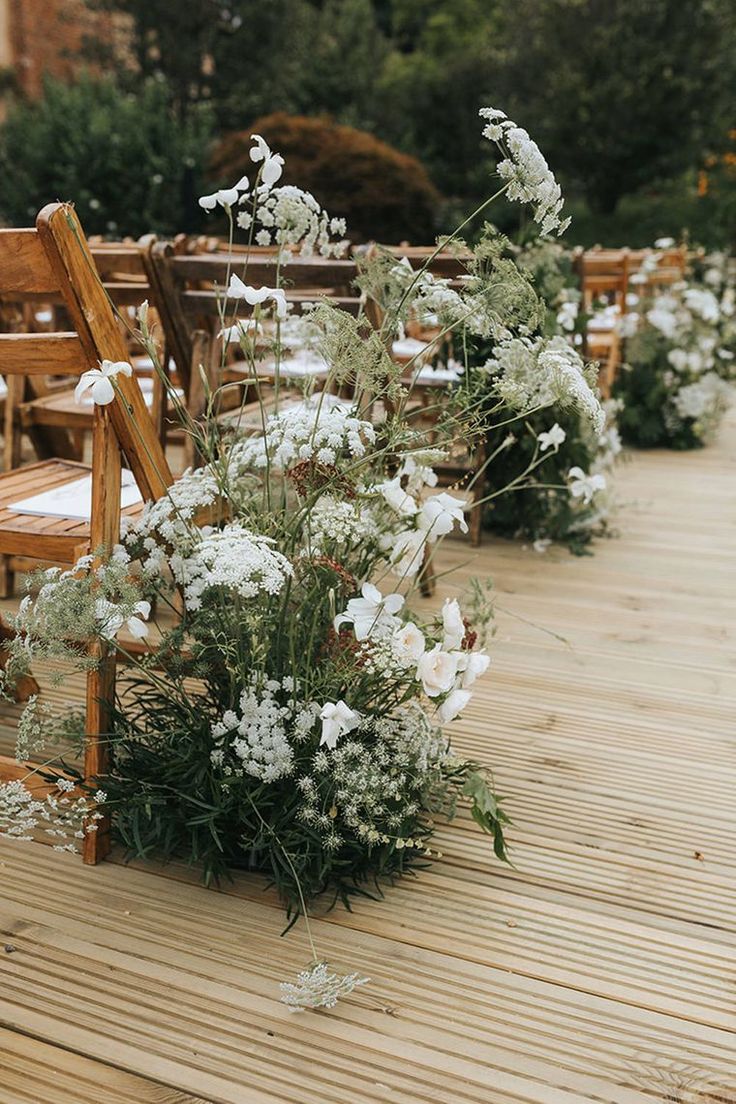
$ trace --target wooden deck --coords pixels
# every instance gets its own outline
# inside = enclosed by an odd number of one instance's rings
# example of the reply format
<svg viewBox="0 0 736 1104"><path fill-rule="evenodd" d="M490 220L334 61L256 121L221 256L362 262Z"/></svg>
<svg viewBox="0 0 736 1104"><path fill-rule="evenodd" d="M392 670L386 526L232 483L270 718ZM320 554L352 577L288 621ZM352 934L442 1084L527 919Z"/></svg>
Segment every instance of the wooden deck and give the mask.
<svg viewBox="0 0 736 1104"><path fill-rule="evenodd" d="M736 654L734 650L736 479L736 426L730 425L715 448L697 454L638 453L619 473L621 538L600 543L593 558L577 559L560 550L541 556L510 543L487 543L477 555L461 544L448 545L444 558L495 578L501 606L540 628L500 611L494 666L455 735L458 746L492 763L513 819L514 869L501 869L468 819L440 833L444 859L427 872L387 890L386 898L318 919L315 933L337 967L368 973L373 982L330 1013L291 1015L278 1001L277 982L306 963L309 953L301 929L281 939L282 914L258 881L243 878L226 893L207 892L184 870L153 871L107 863L95 870L39 845L0 846L0 1104L283 1104L578 1104L585 1100L611 1104L734 1104L736 1100L736 958L734 880Z"/></svg>

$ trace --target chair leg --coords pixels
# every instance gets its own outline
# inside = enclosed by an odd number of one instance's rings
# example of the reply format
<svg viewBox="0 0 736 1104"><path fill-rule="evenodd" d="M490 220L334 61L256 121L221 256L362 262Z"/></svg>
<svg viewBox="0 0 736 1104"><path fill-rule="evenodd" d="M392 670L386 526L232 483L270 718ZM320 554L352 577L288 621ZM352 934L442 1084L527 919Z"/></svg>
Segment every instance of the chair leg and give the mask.
<svg viewBox="0 0 736 1104"><path fill-rule="evenodd" d="M84 763L84 778L87 783L99 777L109 768L109 749L108 736L111 728L108 704L114 695L115 675L115 657L97 640L90 648L92 656L98 660L98 666L88 673L87 683L86 737ZM96 829L85 836L83 847L83 860L85 864L95 865L107 856L111 848L110 819L106 817L97 824Z"/></svg>
<svg viewBox="0 0 736 1104"><path fill-rule="evenodd" d="M0 556L0 598L12 598L15 588L15 573L10 566L10 557L4 554Z"/></svg>
<svg viewBox="0 0 736 1104"><path fill-rule="evenodd" d="M423 562L418 575L420 594L424 597L430 597L435 593L436 587L436 573L429 544L425 544Z"/></svg>

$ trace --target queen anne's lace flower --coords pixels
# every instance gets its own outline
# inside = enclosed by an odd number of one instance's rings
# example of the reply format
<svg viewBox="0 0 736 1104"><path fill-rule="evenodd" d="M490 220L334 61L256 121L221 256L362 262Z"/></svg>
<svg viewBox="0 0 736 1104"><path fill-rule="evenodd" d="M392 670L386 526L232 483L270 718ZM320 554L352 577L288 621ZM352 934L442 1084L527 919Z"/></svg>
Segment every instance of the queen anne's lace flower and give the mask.
<svg viewBox="0 0 736 1104"><path fill-rule="evenodd" d="M507 197L512 200L531 204L534 208L534 220L540 224L542 234L547 234L554 230L560 235L568 228L571 219L561 220L560 215L564 202L560 188L539 148L526 131L507 119L503 112L493 108L484 108L478 113L488 121L483 131L483 136L494 142L505 156L496 167L500 177L507 182Z"/></svg>
<svg viewBox="0 0 736 1104"><path fill-rule="evenodd" d="M599 399L591 385L594 371L587 368L576 351L561 337L531 339L520 337L501 342L495 349L493 357L481 368L491 376L493 390L515 410L524 411L558 404L564 408L572 406L588 416L597 432L601 432L605 423L605 416Z"/></svg>
<svg viewBox="0 0 736 1104"><path fill-rule="evenodd" d="M286 557L273 546L273 541L246 528L241 523L232 523L205 534L188 555L171 555L170 564L177 582L183 587L185 600L189 609L198 609L204 593L211 588L225 588L249 600L261 594L277 594L294 571Z"/></svg>
<svg viewBox="0 0 736 1104"><path fill-rule="evenodd" d="M341 975L329 972L327 963L321 962L299 973L295 983L281 983L281 1000L293 1012L300 1012L306 1009L325 1008L333 1008L339 999L346 996L359 986L367 983L370 979L355 973L347 975Z"/></svg>
<svg viewBox="0 0 736 1104"><path fill-rule="evenodd" d="M305 403L272 416L267 420L265 436L244 441L233 449L233 462L240 467L264 468L270 462L273 466L284 469L297 462L314 458L324 465L334 465L338 457L345 454L359 458L366 454L367 446L375 442L375 429L370 422L356 418L348 408L330 404L326 401L315 405Z"/></svg>
<svg viewBox="0 0 736 1104"><path fill-rule="evenodd" d="M300 714L300 724L302 731L306 722L311 729L314 725L319 707L315 703L299 708L293 694L293 679L269 680L260 689L255 675L250 684L240 695L238 714L230 709L212 726L213 748L211 758L214 765L222 767L227 775L243 773L267 782L273 782L291 773L294 765L294 753L289 740L290 734L299 739L303 732L295 733L297 715Z"/></svg>

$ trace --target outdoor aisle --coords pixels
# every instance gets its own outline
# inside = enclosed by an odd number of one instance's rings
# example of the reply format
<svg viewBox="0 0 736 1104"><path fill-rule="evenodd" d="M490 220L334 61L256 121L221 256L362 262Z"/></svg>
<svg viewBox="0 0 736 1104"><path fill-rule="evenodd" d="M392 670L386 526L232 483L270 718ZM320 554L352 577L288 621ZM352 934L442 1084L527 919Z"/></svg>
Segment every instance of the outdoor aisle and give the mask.
<svg viewBox="0 0 736 1104"><path fill-rule="evenodd" d="M442 862L388 890L384 901L359 903L352 914L337 909L314 927L336 968L363 971L373 981L331 1012L291 1015L278 1001L277 982L306 964L310 955L301 928L280 939L282 918L259 882L243 878L224 895L204 891L184 869L155 873L108 863L94 870L39 845L0 847L0 1025L0 1104L190 1104L194 1101L313 1104L516 1104L638 1104L659 1100L690 1104L736 1101L736 915L733 843L736 820L736 648L736 422L732 417L717 446L696 453L638 453L619 470L620 538L598 543L594 557L577 559L558 549L541 556L512 543L486 542L478 554L459 542L445 544L444 562L467 563L466 574L492 574L502 607L537 626L499 611L493 666L456 730L457 746L492 764L512 818L513 870L499 867L486 840L467 818L439 834Z"/></svg>

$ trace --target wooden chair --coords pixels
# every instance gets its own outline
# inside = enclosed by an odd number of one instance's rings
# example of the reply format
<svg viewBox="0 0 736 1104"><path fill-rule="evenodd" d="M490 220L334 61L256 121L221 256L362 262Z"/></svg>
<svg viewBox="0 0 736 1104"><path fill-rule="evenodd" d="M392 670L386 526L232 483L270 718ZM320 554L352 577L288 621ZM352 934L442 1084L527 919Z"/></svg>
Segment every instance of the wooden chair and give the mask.
<svg viewBox="0 0 736 1104"><path fill-rule="evenodd" d="M599 384L604 397L609 397L622 360L621 351L620 321L627 312L627 299L631 269L630 262L630 250L624 249L597 249L581 251L575 259L575 268L579 278L583 311L595 316L596 306L603 302L616 315L611 322L596 323L595 317L589 321L584 338L583 355L600 362Z"/></svg>
<svg viewBox="0 0 736 1104"><path fill-rule="evenodd" d="M49 377L24 377L19 375L10 380L5 415L4 462L5 471L17 467L21 461L22 437L28 435L39 460L54 456L82 460L85 436L92 432L93 414L91 405L76 404L73 388L53 384ZM156 307L154 292L149 282L144 260L155 239L151 236L138 243L98 243L89 248L104 289L118 318L119 326L128 346L128 359L145 383L145 396L160 436L164 433L165 390L147 354L132 338L137 310L146 299ZM48 311L65 317L63 302L48 303ZM161 363L170 364L169 352L163 342L160 352Z"/></svg>
<svg viewBox="0 0 736 1104"><path fill-rule="evenodd" d="M69 461L52 459L0 475L0 554L6 557L24 557L70 565L84 552L111 547L120 540L120 510L121 453L126 458L145 501L160 499L173 479L136 378L119 375L115 381L120 393L110 405L93 408L93 436L91 517L89 522L19 514L9 508L16 500L74 481L90 469ZM11 294L61 297L74 329L67 332L0 334L0 374L76 376L106 360L126 360L128 353L73 207L57 203L45 207L37 218L36 229L0 229L0 291ZM85 780L104 773L107 757L103 736L109 729L106 703L112 699L115 677L114 656L97 640L89 648L99 663L87 678ZM84 861L94 864L109 850L109 829L104 824L84 840ZM0 779L19 778L25 773L23 766L4 756L0 761ZM124 513L133 515L141 506L128 508Z"/></svg>
<svg viewBox="0 0 736 1104"><path fill-rule="evenodd" d="M251 286L272 286L281 283L296 315L300 314L304 305L325 298L356 316L363 309L363 299L352 292L352 285L358 273L357 265L351 261L296 256L285 266L280 266L274 251L241 252L235 257L219 252L196 254L179 251L170 243L158 243L151 250L148 261L150 277L168 343L176 352L177 361L188 364L185 386L187 409L194 420L201 418L205 403L202 371L213 389L223 383L236 384L220 406L224 416L235 407L240 407L238 428L246 430L249 417L260 425L260 412L244 408L243 403L253 379L249 365L238 358L239 347L235 344L235 358L225 358L224 374L221 332L224 293L233 272ZM251 317L254 309L244 302L227 300L228 322ZM275 375L273 362L265 360L258 367L258 381L267 396ZM188 463L197 462L190 437ZM295 391L291 398L296 402L299 396ZM288 395L287 382L281 389Z"/></svg>

